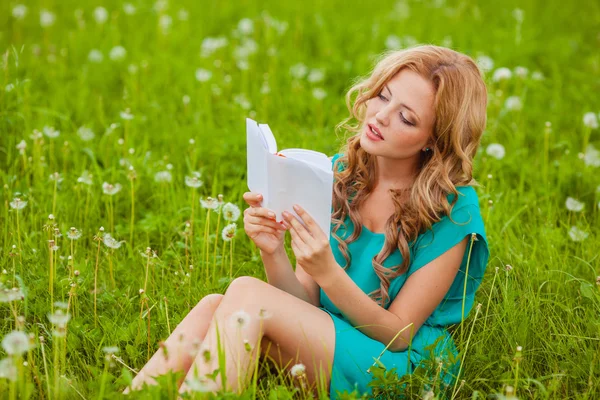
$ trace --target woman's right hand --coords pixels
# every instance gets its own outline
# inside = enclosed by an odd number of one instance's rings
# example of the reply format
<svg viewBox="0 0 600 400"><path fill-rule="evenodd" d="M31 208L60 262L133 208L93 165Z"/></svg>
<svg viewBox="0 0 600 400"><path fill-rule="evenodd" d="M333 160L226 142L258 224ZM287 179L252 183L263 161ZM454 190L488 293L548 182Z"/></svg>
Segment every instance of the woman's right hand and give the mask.
<svg viewBox="0 0 600 400"><path fill-rule="evenodd" d="M244 228L246 233L259 249L268 254L273 254L284 242L286 227L275 220L275 214L270 210L266 208L260 207L263 199L261 194L252 192L244 192L243 199L251 206L244 210ZM268 213L272 213L272 218Z"/></svg>

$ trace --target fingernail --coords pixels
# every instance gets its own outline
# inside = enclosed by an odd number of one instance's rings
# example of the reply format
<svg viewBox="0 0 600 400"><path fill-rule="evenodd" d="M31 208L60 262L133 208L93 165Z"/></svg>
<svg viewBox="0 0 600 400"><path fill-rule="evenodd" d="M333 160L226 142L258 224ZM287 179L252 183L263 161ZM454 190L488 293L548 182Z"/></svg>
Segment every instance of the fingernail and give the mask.
<svg viewBox="0 0 600 400"><path fill-rule="evenodd" d="M294 205L293 207L295 211L299 211L300 209L301 208L297 205Z"/></svg>
<svg viewBox="0 0 600 400"><path fill-rule="evenodd" d="M268 213L269 217L274 218L275 218L275 214L272 212L270 212Z"/></svg>

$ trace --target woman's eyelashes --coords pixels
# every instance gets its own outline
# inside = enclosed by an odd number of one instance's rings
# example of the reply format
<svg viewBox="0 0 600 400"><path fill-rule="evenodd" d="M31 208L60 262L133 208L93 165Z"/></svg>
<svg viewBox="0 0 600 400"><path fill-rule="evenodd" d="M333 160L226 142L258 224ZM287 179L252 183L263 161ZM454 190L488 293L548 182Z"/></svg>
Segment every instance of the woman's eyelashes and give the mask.
<svg viewBox="0 0 600 400"><path fill-rule="evenodd" d="M409 121L404 117L402 113L399 113L401 119L403 123L404 123L410 126L414 126L414 124ZM381 100L386 101L387 101L387 98L385 97L380 93L377 95Z"/></svg>

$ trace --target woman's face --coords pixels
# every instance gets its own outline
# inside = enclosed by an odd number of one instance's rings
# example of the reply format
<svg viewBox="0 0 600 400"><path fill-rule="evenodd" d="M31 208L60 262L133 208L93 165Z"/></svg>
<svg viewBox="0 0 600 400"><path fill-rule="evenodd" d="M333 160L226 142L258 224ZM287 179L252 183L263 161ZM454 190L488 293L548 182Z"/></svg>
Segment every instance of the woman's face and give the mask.
<svg viewBox="0 0 600 400"><path fill-rule="evenodd" d="M434 89L431 83L410 69L402 69L386 83L380 93L366 102L367 109L360 140L361 147L370 154L381 156L392 159L407 159L420 157L420 152L429 146L435 120L434 103ZM379 131L384 140L373 140L370 135L370 126Z"/></svg>

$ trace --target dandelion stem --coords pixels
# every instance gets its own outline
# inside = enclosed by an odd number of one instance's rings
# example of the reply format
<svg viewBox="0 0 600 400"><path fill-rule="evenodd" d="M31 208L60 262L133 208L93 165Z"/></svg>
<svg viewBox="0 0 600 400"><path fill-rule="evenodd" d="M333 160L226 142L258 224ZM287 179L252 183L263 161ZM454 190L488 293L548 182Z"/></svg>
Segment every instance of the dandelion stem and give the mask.
<svg viewBox="0 0 600 400"><path fill-rule="evenodd" d="M233 239L231 239L230 244L230 261L229 276L231 280L232 278L232 274L233 256Z"/></svg>
<svg viewBox="0 0 600 400"><path fill-rule="evenodd" d="M52 210L52 214L55 214L56 199L57 191L58 177L55 177L54 184L53 202Z"/></svg>
<svg viewBox="0 0 600 400"><path fill-rule="evenodd" d="M169 319L168 310L168 299L165 297L164 296L165 308L166 319L168 330L169 335L171 335L171 331Z"/></svg>
<svg viewBox="0 0 600 400"><path fill-rule="evenodd" d="M130 232L130 242L132 247L133 245L133 240L134 220L134 207L135 203L134 198L134 182L132 178L131 181L131 211Z"/></svg>
<svg viewBox="0 0 600 400"><path fill-rule="evenodd" d="M207 208L207 216L205 228L204 240L205 242L203 248L205 256L202 260L206 262L206 279L208 282L209 276L209 264L208 260L209 254L209 232L208 234L210 227L210 218L211 210Z"/></svg>
<svg viewBox="0 0 600 400"><path fill-rule="evenodd" d="M48 372L47 363L45 354L44 341L40 341L41 345L42 354L44 367L44 371L46 379L47 393L47 397L50 398L51 394L52 394L50 386L50 382Z"/></svg>
<svg viewBox="0 0 600 400"><path fill-rule="evenodd" d="M18 243L19 249L19 254L21 265L21 274L22 272L22 249L20 233L19 213L19 210L16 210L17 216L16 214L17 228Z"/></svg>
<svg viewBox="0 0 600 400"><path fill-rule="evenodd" d="M195 196L195 189L192 188L192 205L191 209L190 228L190 235L192 238L192 242L193 240L193 230L194 222Z"/></svg>
<svg viewBox="0 0 600 400"><path fill-rule="evenodd" d="M475 240L476 235L471 233L471 238L468 256L466 268L465 273L463 293L462 307L461 312L461 332L460 336L461 344L463 341L464 328L465 308L466 292L469 275L469 267L473 244Z"/></svg>
<svg viewBox="0 0 600 400"><path fill-rule="evenodd" d="M451 400L454 400L455 397L458 393L457 388L458 380L462 371L462 367L463 367L467 352L469 343L471 338L476 321L480 310L480 303L476 308L476 312L472 323L470 332L465 345L465 349L464 350L462 359L460 363L459 370L456 377L453 394Z"/></svg>
<svg viewBox="0 0 600 400"><path fill-rule="evenodd" d="M218 244L218 242L217 238L218 238L221 213L221 208L219 208L219 210L217 218L217 224L215 234L215 241L213 255L213 273L214 271L214 265L216 265L216 256Z"/></svg>
<svg viewBox="0 0 600 400"><path fill-rule="evenodd" d="M97 253L94 277L94 317L95 327L97 327L97 283L98 267L99 261L100 245L100 241L98 241Z"/></svg>

